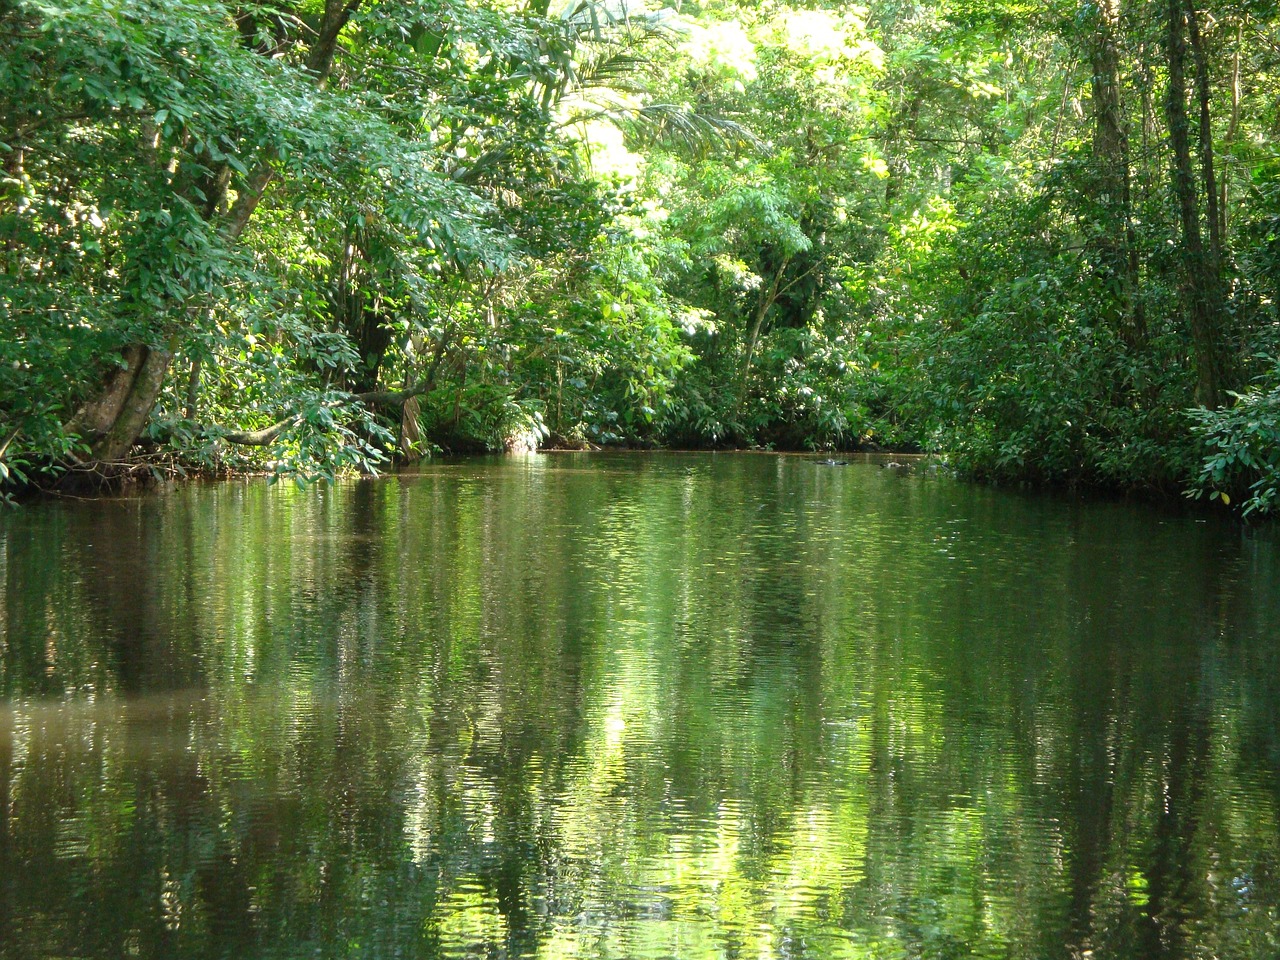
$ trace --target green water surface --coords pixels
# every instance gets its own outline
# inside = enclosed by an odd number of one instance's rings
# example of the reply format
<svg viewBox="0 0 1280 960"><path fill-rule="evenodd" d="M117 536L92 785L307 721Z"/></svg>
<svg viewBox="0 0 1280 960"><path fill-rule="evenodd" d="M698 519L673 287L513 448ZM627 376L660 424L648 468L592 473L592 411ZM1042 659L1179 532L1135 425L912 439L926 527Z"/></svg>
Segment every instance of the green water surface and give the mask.
<svg viewBox="0 0 1280 960"><path fill-rule="evenodd" d="M139 499L31 505L0 519L0 958L737 958L1274 958L1280 955L1280 566L1275 545L1220 522L1139 506L1037 497L956 484L930 471L760 455L551 455L428 465L415 475L306 490L255 482L193 487Z"/></svg>

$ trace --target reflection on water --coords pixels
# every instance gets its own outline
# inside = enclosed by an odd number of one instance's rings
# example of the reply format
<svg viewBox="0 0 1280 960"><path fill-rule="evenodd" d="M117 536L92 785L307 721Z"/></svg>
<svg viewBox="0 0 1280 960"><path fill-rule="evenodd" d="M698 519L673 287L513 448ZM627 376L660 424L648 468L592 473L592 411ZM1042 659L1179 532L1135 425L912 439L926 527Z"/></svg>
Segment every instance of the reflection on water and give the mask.
<svg viewBox="0 0 1280 960"><path fill-rule="evenodd" d="M0 957L1054 958L1280 956L1280 578L1274 548L1217 525L1132 507L1025 498L859 463L839 470L788 457L559 455L429 466L416 476L309 491L229 484L136 501L37 506L3 518L0 543Z"/></svg>

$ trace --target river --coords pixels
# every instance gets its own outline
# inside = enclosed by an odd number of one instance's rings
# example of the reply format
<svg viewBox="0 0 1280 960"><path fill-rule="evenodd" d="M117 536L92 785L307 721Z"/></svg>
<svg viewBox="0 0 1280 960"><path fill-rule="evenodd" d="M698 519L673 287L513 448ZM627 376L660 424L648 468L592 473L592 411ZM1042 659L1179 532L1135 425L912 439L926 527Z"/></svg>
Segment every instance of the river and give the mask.
<svg viewBox="0 0 1280 960"><path fill-rule="evenodd" d="M1224 521L1145 506L1024 494L959 484L918 463L905 470L868 459L834 467L798 455L557 454L433 463L410 475L301 490L257 481L196 485L142 498L29 505L0 520L0 958L675 958L1260 958L1280 956L1280 550Z"/></svg>

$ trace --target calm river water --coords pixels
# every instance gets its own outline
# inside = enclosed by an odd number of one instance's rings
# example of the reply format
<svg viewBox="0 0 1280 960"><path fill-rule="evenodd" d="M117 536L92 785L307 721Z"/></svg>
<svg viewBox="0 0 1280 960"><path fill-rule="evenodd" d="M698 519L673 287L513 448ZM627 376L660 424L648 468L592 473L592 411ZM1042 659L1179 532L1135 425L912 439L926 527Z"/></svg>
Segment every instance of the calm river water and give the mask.
<svg viewBox="0 0 1280 960"><path fill-rule="evenodd" d="M0 519L0 958L674 958L1273 958L1280 955L1280 551L1227 525L1141 507L1020 496L863 462L836 469L799 456L559 454L432 465L413 476L300 491L256 482L197 487L135 500L33 505Z"/></svg>

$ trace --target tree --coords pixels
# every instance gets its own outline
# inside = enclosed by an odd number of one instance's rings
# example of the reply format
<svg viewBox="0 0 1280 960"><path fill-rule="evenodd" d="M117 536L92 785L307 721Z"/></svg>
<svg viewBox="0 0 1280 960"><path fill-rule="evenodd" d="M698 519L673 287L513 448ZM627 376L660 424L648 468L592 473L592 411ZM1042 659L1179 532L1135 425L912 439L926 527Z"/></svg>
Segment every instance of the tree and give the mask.
<svg viewBox="0 0 1280 960"><path fill-rule="evenodd" d="M1194 0L1168 0L1166 50L1169 77L1166 104L1172 160L1172 184L1179 211L1181 233L1182 267L1197 372L1196 401L1209 409L1220 406L1227 385L1223 342L1225 314L1221 283L1220 239L1213 165L1213 148L1208 87L1207 67L1199 35ZM1202 166L1209 217L1210 243L1206 249L1202 232L1198 198L1192 165L1186 82L1188 30L1196 51Z"/></svg>

